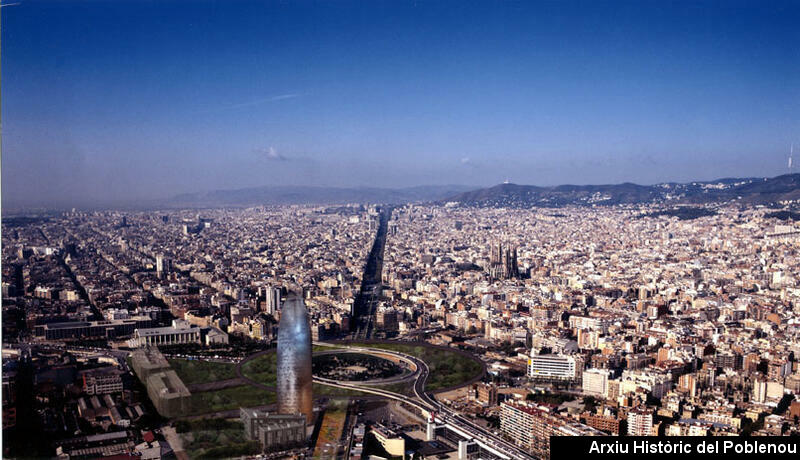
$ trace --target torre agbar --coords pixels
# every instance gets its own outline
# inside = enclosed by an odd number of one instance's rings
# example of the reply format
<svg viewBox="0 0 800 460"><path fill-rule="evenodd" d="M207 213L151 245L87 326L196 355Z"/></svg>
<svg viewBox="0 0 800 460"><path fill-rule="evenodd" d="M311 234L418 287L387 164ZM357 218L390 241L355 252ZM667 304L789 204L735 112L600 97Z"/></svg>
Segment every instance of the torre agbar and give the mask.
<svg viewBox="0 0 800 460"><path fill-rule="evenodd" d="M279 414L305 414L307 424L312 422L313 408L312 383L312 343L307 310L301 297L295 293L289 293L286 302L281 310L278 334L277 357L277 405Z"/></svg>

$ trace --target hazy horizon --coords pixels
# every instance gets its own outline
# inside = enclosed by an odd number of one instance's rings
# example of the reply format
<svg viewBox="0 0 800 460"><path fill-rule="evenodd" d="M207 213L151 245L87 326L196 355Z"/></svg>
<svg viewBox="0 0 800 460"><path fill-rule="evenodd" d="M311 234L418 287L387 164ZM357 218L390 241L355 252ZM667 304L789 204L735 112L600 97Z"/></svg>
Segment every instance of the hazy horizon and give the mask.
<svg viewBox="0 0 800 460"><path fill-rule="evenodd" d="M258 205L279 205L271 199L256 202L248 201L240 203L222 203L215 201L208 203L197 201L197 197L212 196L221 192L237 192L251 190L266 190L278 192L296 190L300 192L318 190L323 192L332 191L372 191L399 192L420 189L454 189L451 194L438 194L438 198L401 200L402 203L440 201L462 193L498 187L505 184L549 188L560 186L611 186L629 183L642 186L656 186L670 183L675 184L710 183L734 179L771 179L764 176L723 177L681 182L670 181L649 184L630 181L614 183L563 183L547 185L521 183L506 181L501 183L482 185L452 184L426 184L403 187L363 186L283 185L272 185L210 190L199 190L174 194L169 196L141 199L97 199L89 201L71 200L52 200L44 202L14 202L7 204L4 197L3 202L4 211L8 211L12 215L25 215L28 211L37 212L43 211L52 212L60 212L72 209L102 211L153 210L217 208L221 206L246 207ZM319 198L315 195L309 194L311 198L299 200L304 204L315 205L324 205L368 203L382 204L390 203L379 198L368 200L366 195L361 195L359 199L347 200L334 198L326 199ZM280 201L281 196L270 197ZM792 171L791 175L800 174Z"/></svg>
<svg viewBox="0 0 800 460"><path fill-rule="evenodd" d="M732 177L769 177L786 174L790 143L800 144L800 51L798 2L617 2L501 3L479 2L157 2L23 2L2 7L2 206L58 206L146 202L182 194L265 186L402 187L455 184L478 188L509 182L534 185L690 182Z"/></svg>

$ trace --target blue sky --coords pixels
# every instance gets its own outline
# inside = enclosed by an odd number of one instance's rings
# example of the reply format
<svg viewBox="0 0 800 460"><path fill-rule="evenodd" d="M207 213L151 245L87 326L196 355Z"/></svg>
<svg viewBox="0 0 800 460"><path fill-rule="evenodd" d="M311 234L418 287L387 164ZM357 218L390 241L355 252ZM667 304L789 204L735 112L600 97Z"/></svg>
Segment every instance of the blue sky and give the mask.
<svg viewBox="0 0 800 460"><path fill-rule="evenodd" d="M2 190L4 203L70 203L158 198L184 192L266 185L407 186L426 184L492 185L506 180L529 184L689 181L732 176L771 176L784 173L790 142L800 143L800 2L677 2L655 1L606 2L284 1L66 1L50 2L22 0L19 5L2 7Z"/></svg>

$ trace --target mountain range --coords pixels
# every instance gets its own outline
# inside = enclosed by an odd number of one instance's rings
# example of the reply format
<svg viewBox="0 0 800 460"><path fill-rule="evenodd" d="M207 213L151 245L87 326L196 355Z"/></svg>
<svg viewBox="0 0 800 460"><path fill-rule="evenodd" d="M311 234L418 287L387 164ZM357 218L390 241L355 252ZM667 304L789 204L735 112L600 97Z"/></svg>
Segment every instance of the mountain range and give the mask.
<svg viewBox="0 0 800 460"><path fill-rule="evenodd" d="M685 183L664 183L652 185L641 185L630 183L598 185L561 185L548 187L507 183L485 188L460 185L440 185L403 188L292 186L258 187L184 194L173 197L164 204L170 207L203 207L302 204L330 204L361 203L400 204L416 202L454 203L458 205L481 207L546 207L657 203L676 204L734 203L749 204L769 204L800 199L800 174L788 174L770 178L725 178L716 180Z"/></svg>
<svg viewBox="0 0 800 460"><path fill-rule="evenodd" d="M728 178L711 181L684 183L665 183L653 185L640 185L629 183L602 185L564 185L545 187L507 183L454 195L439 201L443 203L455 203L460 205L482 207L556 207L572 205L604 205L658 203L683 204L724 203L728 202L746 204L770 204L800 199L800 174L788 174L771 178Z"/></svg>

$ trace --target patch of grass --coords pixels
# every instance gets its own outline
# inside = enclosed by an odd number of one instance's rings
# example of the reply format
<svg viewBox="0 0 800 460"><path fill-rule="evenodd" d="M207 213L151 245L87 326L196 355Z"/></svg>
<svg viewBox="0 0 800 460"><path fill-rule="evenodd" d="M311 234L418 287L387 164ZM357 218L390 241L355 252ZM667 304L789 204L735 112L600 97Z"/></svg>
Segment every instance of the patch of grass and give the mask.
<svg viewBox="0 0 800 460"><path fill-rule="evenodd" d="M178 375L186 385L212 382L222 380L232 379L236 377L235 368L235 364L195 360L175 359L169 359L170 366Z"/></svg>
<svg viewBox="0 0 800 460"><path fill-rule="evenodd" d="M314 458L328 458L335 459L337 449L332 448L328 445L337 445L343 432L347 411L346 407L345 409L333 405L326 409L314 451Z"/></svg>
<svg viewBox="0 0 800 460"><path fill-rule="evenodd" d="M276 401L276 396L274 392L251 386L252 385L244 385L209 392L193 393L191 397L191 413L194 415L217 412L245 407L253 407L272 404Z"/></svg>
<svg viewBox="0 0 800 460"><path fill-rule="evenodd" d="M242 374L246 377L263 384L275 387L277 378L277 353L271 352L260 356L247 362L242 365Z"/></svg>
<svg viewBox="0 0 800 460"><path fill-rule="evenodd" d="M260 442L247 440L244 433L244 428L240 422L230 422L223 419L205 419L207 420L189 422L193 427L192 431L181 434L184 447L189 458L227 458L257 454L261 452Z"/></svg>
<svg viewBox="0 0 800 460"><path fill-rule="evenodd" d="M400 352L417 357L422 360L428 365L430 372L426 385L426 391L433 391L461 384L480 374L482 369L481 364L473 359L469 359L453 351L424 346L399 343L380 343L374 344L362 343L352 345L390 350Z"/></svg>
<svg viewBox="0 0 800 460"><path fill-rule="evenodd" d="M396 393L408 396L414 396L413 385L413 381L411 382L403 382L390 384L380 385L374 385L375 388Z"/></svg>
<svg viewBox="0 0 800 460"><path fill-rule="evenodd" d="M315 352L326 351L331 351L329 350L344 348L341 346L336 345L332 346L328 346L314 345L312 347L312 352L317 353Z"/></svg>

